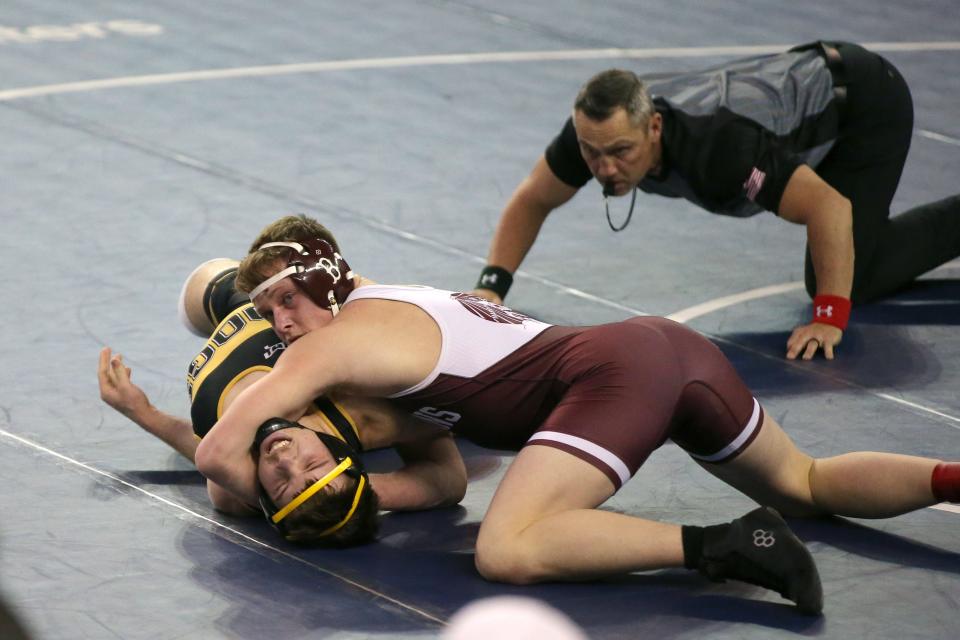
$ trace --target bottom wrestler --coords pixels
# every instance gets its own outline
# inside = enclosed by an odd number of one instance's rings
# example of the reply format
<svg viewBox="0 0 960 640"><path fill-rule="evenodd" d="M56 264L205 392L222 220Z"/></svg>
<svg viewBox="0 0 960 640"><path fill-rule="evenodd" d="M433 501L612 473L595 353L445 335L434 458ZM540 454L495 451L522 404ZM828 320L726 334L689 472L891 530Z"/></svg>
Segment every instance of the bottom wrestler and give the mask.
<svg viewBox="0 0 960 640"><path fill-rule="evenodd" d="M187 376L191 421L161 411L152 405L146 393L131 381L131 369L107 346L101 351L98 374L101 397L106 403L193 462L197 445L236 396L273 367L285 345L253 307L247 295L237 293L234 287L238 261L220 258L204 262L193 271L184 283L179 302L180 317L186 327L198 336L209 337L201 352L191 361ZM319 397L308 403L298 421L304 426L347 442L355 450L395 447L405 463L432 470L443 469L442 481L434 484L435 492L423 498L425 507L459 503L466 488L466 471L450 435L437 427L409 418L384 400L341 396ZM235 515L260 514L257 495L237 495L208 480L207 489L213 506L219 511ZM376 503L367 507L370 536L376 531ZM384 496L383 508L401 509Z"/></svg>
<svg viewBox="0 0 960 640"><path fill-rule="evenodd" d="M394 502L414 509L434 478L399 472L368 479L355 452L293 424L304 403L330 389L390 399L412 415L482 443L520 449L498 488L478 532L475 562L484 578L519 584L558 579L576 580L617 573L686 566L715 580L736 579L773 589L813 615L822 609L822 590L814 560L774 509L792 516L834 514L860 517L889 517L960 496L959 466L925 458L877 453L858 453L817 460L801 452L749 392L719 350L695 332L661 318L642 318L587 329L552 326L469 295L420 287L379 285L353 274L320 225L306 217L286 217L264 229L237 273L237 289L249 290L257 309L289 346L273 369L237 397L197 448L196 463L203 474L240 495L259 487L267 517L290 532L339 545L370 538L357 527L343 525L361 512L356 506L370 489L393 496ZM667 438L676 441L704 468L765 506L729 523L706 527L680 526L598 509Z"/></svg>

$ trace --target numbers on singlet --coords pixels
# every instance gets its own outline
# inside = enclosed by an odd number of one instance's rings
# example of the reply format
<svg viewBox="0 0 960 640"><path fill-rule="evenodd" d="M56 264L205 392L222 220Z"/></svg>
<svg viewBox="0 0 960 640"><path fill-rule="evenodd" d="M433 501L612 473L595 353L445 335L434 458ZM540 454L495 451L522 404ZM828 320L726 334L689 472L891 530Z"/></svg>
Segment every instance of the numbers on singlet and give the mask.
<svg viewBox="0 0 960 640"><path fill-rule="evenodd" d="M212 360L217 351L225 347L237 336L242 334L242 330L251 322L263 319L252 305L237 310L221 323L217 330L208 340L202 351L196 356L189 366L187 375L188 391L192 396L194 382L208 363Z"/></svg>

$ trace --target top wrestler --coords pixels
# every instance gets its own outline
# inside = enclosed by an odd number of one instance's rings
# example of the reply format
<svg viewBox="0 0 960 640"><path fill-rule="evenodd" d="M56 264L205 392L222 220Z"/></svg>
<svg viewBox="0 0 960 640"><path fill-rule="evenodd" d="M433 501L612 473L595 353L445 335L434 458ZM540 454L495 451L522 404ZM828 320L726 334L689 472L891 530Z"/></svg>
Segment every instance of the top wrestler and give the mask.
<svg viewBox="0 0 960 640"><path fill-rule="evenodd" d="M660 75L645 84L631 71L609 70L592 77L579 92L571 116L509 200L502 213L475 294L501 303L523 258L528 253L548 213L570 200L593 176L604 186L605 195L636 195L636 190L687 200L713 213L744 218L768 209L785 220L807 226L806 289L815 302L812 322L795 328L787 342L787 358L812 358L820 347L830 360L847 324L851 303L867 302L895 291L921 274L960 255L960 195L924 205L890 219L890 206L912 141L913 107L910 92L898 70L887 60L853 43L817 43L801 46L783 54L742 59L700 72Z"/></svg>
<svg viewBox="0 0 960 640"><path fill-rule="evenodd" d="M328 390L387 398L413 415L484 444L520 450L498 488L480 528L476 551L476 567L488 579L518 583L584 577L676 566L696 568L713 579L734 578L774 589L811 614L820 611L822 596L818 575L810 554L772 509L760 509L729 523L706 528L672 525L598 509L668 437L682 447L704 468L761 503L795 516L833 513L861 517L891 516L960 496L960 466L923 458L875 453L857 453L816 460L798 450L775 421L761 407L717 348L697 333L665 319L648 317L588 328L552 326L473 296L423 287L378 285L352 272L328 241L327 231L306 217L285 217L264 229L237 273L237 288L249 291L257 309L289 346L271 371L238 396L197 448L196 463L204 475L239 495L261 490L264 509L274 524L338 544L367 538L348 522L369 489L358 455L337 442L333 448L293 422L305 403ZM423 476L395 488L392 474L373 480L373 491L389 493L396 504L417 508ZM753 533L763 530L765 545L754 545Z"/></svg>
<svg viewBox="0 0 960 640"><path fill-rule="evenodd" d="M204 262L189 275L182 289L179 304L180 318L191 332L209 339L188 367L187 381L191 404L191 421L157 410L143 390L131 381L131 369L107 347L101 350L98 377L102 400L193 462L197 445L236 396L273 367L285 345L260 316L245 294L238 295L233 287L238 261L221 258ZM315 398L298 421L307 428L339 438L360 450L394 447L404 462L407 473L434 474L432 483L422 483L432 491L420 497L420 507L457 504L466 489L466 471L451 437L437 427L406 416L388 402L372 398L349 397L341 394ZM235 515L260 513L257 494L236 495L211 481L206 482L211 504L219 511ZM383 508L403 508L391 503L389 493L382 496Z"/></svg>

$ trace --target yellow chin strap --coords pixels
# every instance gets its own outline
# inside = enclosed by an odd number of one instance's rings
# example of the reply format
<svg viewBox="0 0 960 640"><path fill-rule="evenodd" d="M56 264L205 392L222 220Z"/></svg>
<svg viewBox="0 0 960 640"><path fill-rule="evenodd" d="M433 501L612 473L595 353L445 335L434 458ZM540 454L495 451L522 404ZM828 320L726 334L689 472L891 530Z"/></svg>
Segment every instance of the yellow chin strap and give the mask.
<svg viewBox="0 0 960 640"><path fill-rule="evenodd" d="M272 523L277 524L297 508L353 465L352 458L347 457L337 466L297 496L293 500L271 517ZM367 479L362 475L358 481L351 507L344 518L339 522L319 534L321 537L334 533L347 523L356 511Z"/></svg>

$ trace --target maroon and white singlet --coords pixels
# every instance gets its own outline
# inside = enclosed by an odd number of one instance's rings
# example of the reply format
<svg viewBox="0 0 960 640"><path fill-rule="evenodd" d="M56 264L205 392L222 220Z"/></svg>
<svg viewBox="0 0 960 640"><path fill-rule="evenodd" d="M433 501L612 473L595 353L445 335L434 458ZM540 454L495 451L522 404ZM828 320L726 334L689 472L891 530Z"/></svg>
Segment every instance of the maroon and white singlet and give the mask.
<svg viewBox="0 0 960 640"><path fill-rule="evenodd" d="M719 463L733 458L757 436L763 419L761 407L719 350L701 335L675 322L657 317L642 317L595 327L565 327L546 324L472 295L423 287L372 285L354 289L346 303L365 298L401 301L418 306L434 319L441 331L441 353L435 368L422 382L391 397L394 402L420 419L441 425L485 447L517 450L528 444L551 446L568 452L596 466L619 488L668 437L700 461Z"/></svg>

